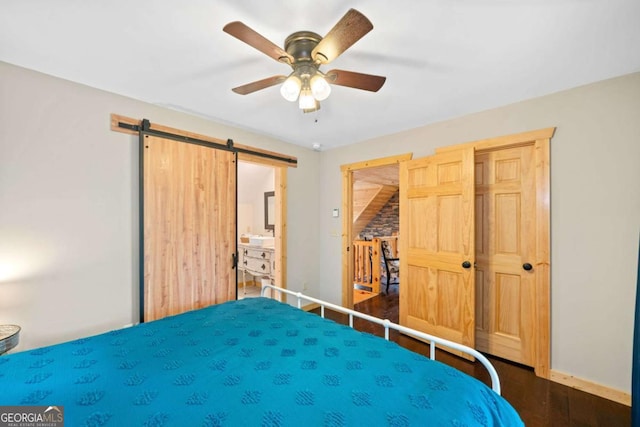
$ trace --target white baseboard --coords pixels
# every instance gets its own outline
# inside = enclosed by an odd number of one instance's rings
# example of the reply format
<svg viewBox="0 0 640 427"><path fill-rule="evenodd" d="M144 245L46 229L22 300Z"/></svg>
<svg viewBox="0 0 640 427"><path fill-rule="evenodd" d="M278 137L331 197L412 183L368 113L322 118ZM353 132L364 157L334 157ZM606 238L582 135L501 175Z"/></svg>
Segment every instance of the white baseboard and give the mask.
<svg viewBox="0 0 640 427"><path fill-rule="evenodd" d="M631 394L583 379L567 374L553 370L550 371L550 380L591 394L629 406L631 406Z"/></svg>

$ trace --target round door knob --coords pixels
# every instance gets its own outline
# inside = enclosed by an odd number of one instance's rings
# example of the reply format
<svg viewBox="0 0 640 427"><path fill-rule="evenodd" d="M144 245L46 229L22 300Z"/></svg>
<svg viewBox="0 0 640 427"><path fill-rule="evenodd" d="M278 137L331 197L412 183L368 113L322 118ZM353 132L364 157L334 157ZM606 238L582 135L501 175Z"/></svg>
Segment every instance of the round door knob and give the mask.
<svg viewBox="0 0 640 427"><path fill-rule="evenodd" d="M529 263L524 263L523 265L523 269L527 271L529 271L533 269L533 266Z"/></svg>
<svg viewBox="0 0 640 427"><path fill-rule="evenodd" d="M462 267L466 269L467 269L471 267L471 263L469 261L465 261L462 263Z"/></svg>
<svg viewBox="0 0 640 427"><path fill-rule="evenodd" d="M266 268L265 263L264 265L263 263L261 267L264 271Z"/></svg>

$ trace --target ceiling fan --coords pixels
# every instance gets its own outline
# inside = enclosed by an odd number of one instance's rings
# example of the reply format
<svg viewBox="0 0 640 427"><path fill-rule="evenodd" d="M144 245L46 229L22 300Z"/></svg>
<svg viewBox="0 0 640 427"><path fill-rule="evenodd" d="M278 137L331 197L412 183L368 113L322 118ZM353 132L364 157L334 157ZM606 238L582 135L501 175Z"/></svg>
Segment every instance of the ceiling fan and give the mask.
<svg viewBox="0 0 640 427"><path fill-rule="evenodd" d="M327 64L335 59L372 29L373 25L363 14L354 9L350 9L327 34L324 38L313 32L307 31L298 31L288 36L282 49L240 21L228 23L222 30L278 61L289 65L293 70L288 76L278 75L270 77L233 88L233 92L244 95L282 83L281 93L284 98L292 102L298 100L299 107L304 113L316 111L321 107L319 102L327 98L332 90L330 84L376 92L385 84L386 77L335 69L322 73L320 66Z"/></svg>

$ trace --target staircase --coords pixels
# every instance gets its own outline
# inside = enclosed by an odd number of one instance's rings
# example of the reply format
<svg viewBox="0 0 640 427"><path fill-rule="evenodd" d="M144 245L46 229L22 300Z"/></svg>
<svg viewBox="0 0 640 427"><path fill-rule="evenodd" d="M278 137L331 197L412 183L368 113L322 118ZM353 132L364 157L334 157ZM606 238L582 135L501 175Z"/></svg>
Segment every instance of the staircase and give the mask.
<svg viewBox="0 0 640 427"><path fill-rule="evenodd" d="M353 206L354 220L352 230L354 236L357 236L369 223L396 192L399 187L392 185L384 185L360 181L355 181L353 191Z"/></svg>

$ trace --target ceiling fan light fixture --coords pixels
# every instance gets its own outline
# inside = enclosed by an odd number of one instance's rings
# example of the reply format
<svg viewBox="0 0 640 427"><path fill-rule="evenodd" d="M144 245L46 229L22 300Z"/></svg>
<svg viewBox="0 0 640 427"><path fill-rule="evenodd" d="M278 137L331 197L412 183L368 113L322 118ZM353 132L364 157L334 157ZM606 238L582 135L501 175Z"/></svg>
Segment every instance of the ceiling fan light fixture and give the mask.
<svg viewBox="0 0 640 427"><path fill-rule="evenodd" d="M320 110L320 103L316 100L314 100L314 107L312 108L306 109L302 109L302 112L305 113L311 113Z"/></svg>
<svg viewBox="0 0 640 427"><path fill-rule="evenodd" d="M300 93L302 84L300 80L296 75L292 74L285 81L282 85L280 90L282 97L288 101L293 102L297 100Z"/></svg>
<svg viewBox="0 0 640 427"><path fill-rule="evenodd" d="M329 84L319 71L311 78L310 83L311 89L313 96L316 100L321 101L327 99L331 92L331 88Z"/></svg>
<svg viewBox="0 0 640 427"><path fill-rule="evenodd" d="M299 108L303 110L311 110L316 108L316 100L313 95L310 88L306 87L301 90L299 98Z"/></svg>

